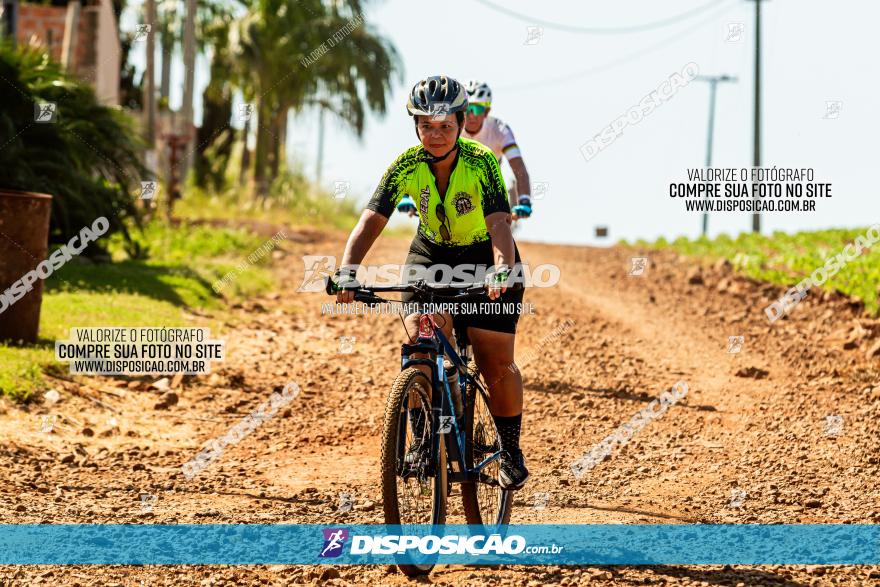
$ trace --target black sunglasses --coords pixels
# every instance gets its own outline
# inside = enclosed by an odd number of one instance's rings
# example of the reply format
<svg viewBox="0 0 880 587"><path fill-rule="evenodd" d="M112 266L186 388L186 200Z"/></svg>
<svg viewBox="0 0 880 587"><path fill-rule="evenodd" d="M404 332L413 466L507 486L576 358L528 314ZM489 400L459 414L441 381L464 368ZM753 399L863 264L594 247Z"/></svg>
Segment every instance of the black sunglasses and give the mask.
<svg viewBox="0 0 880 587"><path fill-rule="evenodd" d="M447 217L442 203L438 203L435 209L435 213L441 223L440 230L440 235L443 240L450 240L451 236L449 230L446 225L447 221Z"/></svg>

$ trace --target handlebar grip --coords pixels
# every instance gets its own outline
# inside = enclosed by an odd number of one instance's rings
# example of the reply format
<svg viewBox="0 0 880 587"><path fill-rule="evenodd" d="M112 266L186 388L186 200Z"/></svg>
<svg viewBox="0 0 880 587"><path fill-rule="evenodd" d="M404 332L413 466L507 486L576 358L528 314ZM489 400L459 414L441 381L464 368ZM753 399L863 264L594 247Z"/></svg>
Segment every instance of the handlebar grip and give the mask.
<svg viewBox="0 0 880 587"><path fill-rule="evenodd" d="M359 289L357 290L349 290L354 292L354 301L358 301L368 303L383 303L387 301L372 294ZM328 295L334 295L340 291L345 291L335 283L330 276L325 278L325 290Z"/></svg>
<svg viewBox="0 0 880 587"><path fill-rule="evenodd" d="M388 301L373 294L367 293L360 291L355 292L354 300L360 302L371 304L381 304L388 303Z"/></svg>

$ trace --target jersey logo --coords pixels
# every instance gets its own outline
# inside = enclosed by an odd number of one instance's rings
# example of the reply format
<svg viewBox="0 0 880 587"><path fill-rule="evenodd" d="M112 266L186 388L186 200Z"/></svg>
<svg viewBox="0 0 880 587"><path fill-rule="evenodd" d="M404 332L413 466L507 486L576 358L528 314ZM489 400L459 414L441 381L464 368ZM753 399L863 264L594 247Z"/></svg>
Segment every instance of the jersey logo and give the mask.
<svg viewBox="0 0 880 587"><path fill-rule="evenodd" d="M428 217L428 208L429 204L430 192L429 186L427 186L420 191L420 198L419 205L420 215L423 219Z"/></svg>
<svg viewBox="0 0 880 587"><path fill-rule="evenodd" d="M475 209L471 200L471 197L465 192L458 192L454 197L454 201L453 201L457 216L461 216L473 211Z"/></svg>

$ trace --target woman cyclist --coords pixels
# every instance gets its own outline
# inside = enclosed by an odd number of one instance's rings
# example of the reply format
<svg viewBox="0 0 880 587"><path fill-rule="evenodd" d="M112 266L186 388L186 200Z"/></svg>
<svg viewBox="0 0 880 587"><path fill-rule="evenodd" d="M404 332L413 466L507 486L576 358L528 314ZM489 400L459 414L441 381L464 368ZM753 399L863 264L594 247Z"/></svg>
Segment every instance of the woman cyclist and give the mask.
<svg viewBox="0 0 880 587"><path fill-rule="evenodd" d="M354 292L344 290L358 288L355 271L383 229L396 206L406 197L412 200L419 214L419 226L406 260L407 266L423 266L472 264L488 269L487 292L490 299L503 303L493 305L502 310L522 303L523 290L508 288L511 266L521 261L511 233L511 212L503 179L494 152L475 141L461 138L468 102L466 90L457 80L441 75L428 77L413 86L407 105L420 144L405 151L389 167L349 237L336 278L340 289L336 299L343 304L354 300ZM529 476L519 444L523 399L522 378L514 363L514 344L518 312L502 312L460 315L454 319L466 326L477 366L489 387L490 407L501 441L500 485L506 489L520 489ZM415 341L420 314L412 313L404 320L411 343ZM441 314L438 318L448 339L452 340L452 317ZM409 453L420 450L421 446L413 446ZM410 410L414 428L418 424ZM429 377L428 367L420 366Z"/></svg>

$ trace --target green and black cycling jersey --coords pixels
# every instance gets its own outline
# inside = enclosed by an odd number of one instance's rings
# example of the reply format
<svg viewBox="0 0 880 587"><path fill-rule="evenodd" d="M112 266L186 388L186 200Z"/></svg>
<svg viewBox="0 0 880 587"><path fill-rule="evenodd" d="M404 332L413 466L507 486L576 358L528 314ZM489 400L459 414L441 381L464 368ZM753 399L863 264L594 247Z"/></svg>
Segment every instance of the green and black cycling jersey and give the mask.
<svg viewBox="0 0 880 587"><path fill-rule="evenodd" d="M408 196L414 201L419 217L418 235L438 245L451 246L464 246L489 240L485 216L497 212L510 212L506 189L496 157L490 149L475 141L459 137L457 153L445 196L441 198L432 172L427 161L430 155L421 145L410 148L397 158L388 169L366 207L389 218L404 195ZM449 238L444 240L441 224L448 228ZM438 205L443 206L439 215L437 209Z"/></svg>

